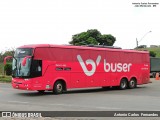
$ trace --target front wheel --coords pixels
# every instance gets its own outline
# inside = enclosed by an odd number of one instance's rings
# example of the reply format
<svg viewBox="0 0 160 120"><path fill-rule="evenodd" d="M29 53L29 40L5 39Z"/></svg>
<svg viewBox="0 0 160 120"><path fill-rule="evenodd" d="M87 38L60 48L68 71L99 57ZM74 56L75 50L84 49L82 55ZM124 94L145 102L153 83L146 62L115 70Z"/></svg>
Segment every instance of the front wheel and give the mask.
<svg viewBox="0 0 160 120"><path fill-rule="evenodd" d="M55 94L61 94L63 91L63 87L64 89L62 82L60 81L56 81L58 82L55 82L53 90L54 95Z"/></svg>
<svg viewBox="0 0 160 120"><path fill-rule="evenodd" d="M129 87L131 89L135 88L137 85L137 83L135 79L131 79L129 82L128 88Z"/></svg>
<svg viewBox="0 0 160 120"><path fill-rule="evenodd" d="M120 83L119 89L120 88L122 90L126 89L127 87L127 80L126 79L122 79Z"/></svg>

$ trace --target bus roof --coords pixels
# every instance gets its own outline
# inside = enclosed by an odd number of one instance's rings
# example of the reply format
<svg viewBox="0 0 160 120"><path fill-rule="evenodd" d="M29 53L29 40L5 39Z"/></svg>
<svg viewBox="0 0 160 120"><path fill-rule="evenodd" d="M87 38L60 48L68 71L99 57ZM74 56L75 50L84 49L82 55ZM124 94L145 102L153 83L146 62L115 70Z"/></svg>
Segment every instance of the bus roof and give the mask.
<svg viewBox="0 0 160 120"><path fill-rule="evenodd" d="M34 48L32 49L39 48L48 48L46 47L51 48L55 48L53 47L60 48L65 48L72 49L70 48L79 49L87 49L98 50L102 50L115 51L119 51L130 52L134 52L138 53L136 52L143 53L148 53L148 51L140 51L128 49L121 49L118 47L114 47L112 48L111 46L105 47L98 47L94 46L96 47L92 46L80 46L66 45L61 45L47 44L32 44L28 45L24 45L17 48Z"/></svg>

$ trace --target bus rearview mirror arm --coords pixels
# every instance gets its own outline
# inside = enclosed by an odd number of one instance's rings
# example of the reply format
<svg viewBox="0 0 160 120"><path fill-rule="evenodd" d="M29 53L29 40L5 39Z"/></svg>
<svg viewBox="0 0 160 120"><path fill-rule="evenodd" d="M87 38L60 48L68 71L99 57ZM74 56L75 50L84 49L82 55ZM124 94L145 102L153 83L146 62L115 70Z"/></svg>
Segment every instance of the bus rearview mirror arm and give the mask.
<svg viewBox="0 0 160 120"><path fill-rule="evenodd" d="M14 58L11 56L6 56L4 59L4 65L6 65L7 58L8 59Z"/></svg>

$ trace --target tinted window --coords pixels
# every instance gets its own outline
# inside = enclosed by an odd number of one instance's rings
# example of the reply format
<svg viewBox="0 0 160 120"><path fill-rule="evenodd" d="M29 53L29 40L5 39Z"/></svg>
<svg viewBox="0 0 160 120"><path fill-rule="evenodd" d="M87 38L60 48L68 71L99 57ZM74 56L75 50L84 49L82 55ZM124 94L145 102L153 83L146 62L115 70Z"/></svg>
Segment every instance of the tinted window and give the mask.
<svg viewBox="0 0 160 120"><path fill-rule="evenodd" d="M31 70L31 77L38 77L42 76L42 60L34 60L32 61Z"/></svg>
<svg viewBox="0 0 160 120"><path fill-rule="evenodd" d="M19 48L17 49L16 49L14 57L19 57L32 56L33 49L31 48Z"/></svg>

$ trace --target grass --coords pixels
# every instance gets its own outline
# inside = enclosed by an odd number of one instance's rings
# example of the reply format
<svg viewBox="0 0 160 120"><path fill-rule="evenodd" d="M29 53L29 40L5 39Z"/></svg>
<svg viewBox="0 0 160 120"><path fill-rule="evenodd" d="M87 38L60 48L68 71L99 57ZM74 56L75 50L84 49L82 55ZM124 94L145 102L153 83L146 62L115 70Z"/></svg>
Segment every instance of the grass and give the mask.
<svg viewBox="0 0 160 120"><path fill-rule="evenodd" d="M154 51L156 53L156 57L160 57L160 47L155 47L153 48L138 48L138 50L143 50Z"/></svg>
<svg viewBox="0 0 160 120"><path fill-rule="evenodd" d="M1 75L0 78L0 82L6 82L7 83L11 82L12 78L11 76L7 76Z"/></svg>
<svg viewBox="0 0 160 120"><path fill-rule="evenodd" d="M4 65L1 61L0 66L0 82L4 82L9 83L11 82L12 78L13 77L4 75Z"/></svg>
<svg viewBox="0 0 160 120"><path fill-rule="evenodd" d="M1 61L0 63L0 75L3 75L4 73L4 65Z"/></svg>

